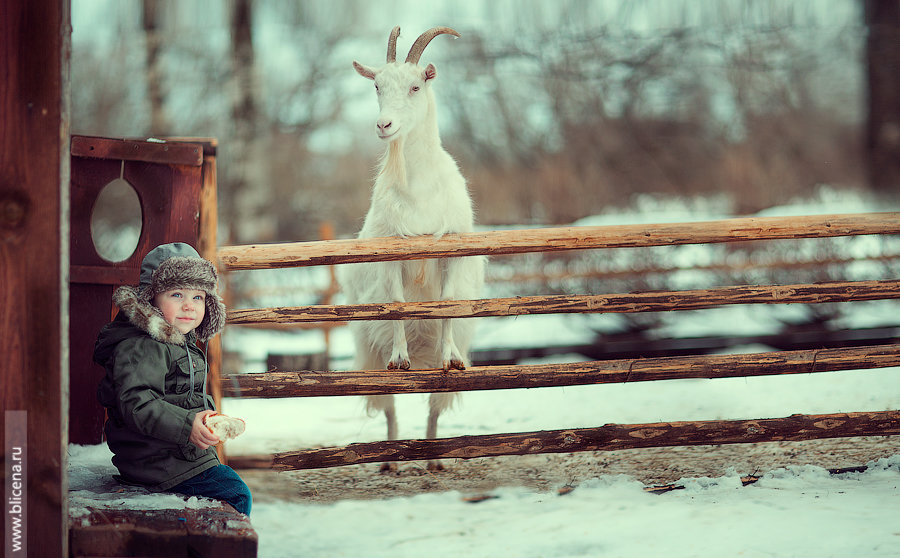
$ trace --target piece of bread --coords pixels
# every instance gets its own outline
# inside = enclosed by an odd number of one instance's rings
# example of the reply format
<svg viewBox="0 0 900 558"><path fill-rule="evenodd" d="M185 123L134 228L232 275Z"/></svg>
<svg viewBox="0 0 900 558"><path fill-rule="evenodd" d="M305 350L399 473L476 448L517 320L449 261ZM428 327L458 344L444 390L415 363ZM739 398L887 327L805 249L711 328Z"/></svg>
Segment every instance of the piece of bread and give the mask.
<svg viewBox="0 0 900 558"><path fill-rule="evenodd" d="M205 416L203 422L211 432L222 440L232 439L235 438L244 432L246 428L245 422L241 419L236 418L221 414L217 413Z"/></svg>

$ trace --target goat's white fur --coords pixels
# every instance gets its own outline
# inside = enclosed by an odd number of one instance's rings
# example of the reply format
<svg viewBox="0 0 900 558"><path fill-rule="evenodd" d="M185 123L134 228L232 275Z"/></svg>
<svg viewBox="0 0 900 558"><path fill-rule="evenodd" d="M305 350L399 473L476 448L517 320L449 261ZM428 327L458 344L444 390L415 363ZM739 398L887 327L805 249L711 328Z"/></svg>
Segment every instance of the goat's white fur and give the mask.
<svg viewBox="0 0 900 558"><path fill-rule="evenodd" d="M375 82L380 110L376 132L388 145L374 184L370 206L358 238L405 236L470 232L473 228L473 208L465 181L456 163L444 149L439 138L434 94L431 87L437 72L431 63L422 69L416 62L393 62L389 44L388 64L375 69L353 61L357 72ZM349 303L404 302L478 298L484 279L485 257L471 257L354 264L343 270L343 288ZM475 324L472 319L352 322L358 367L364 370L421 368L463 369L469 365L468 352ZM455 393L435 393L430 396L426 438L436 438L438 416L454 402ZM393 395L368 397L369 412L384 411L387 420L389 440L397 439L397 421ZM429 462L429 468L441 468L437 462ZM391 36L394 42L399 29L395 29Z"/></svg>

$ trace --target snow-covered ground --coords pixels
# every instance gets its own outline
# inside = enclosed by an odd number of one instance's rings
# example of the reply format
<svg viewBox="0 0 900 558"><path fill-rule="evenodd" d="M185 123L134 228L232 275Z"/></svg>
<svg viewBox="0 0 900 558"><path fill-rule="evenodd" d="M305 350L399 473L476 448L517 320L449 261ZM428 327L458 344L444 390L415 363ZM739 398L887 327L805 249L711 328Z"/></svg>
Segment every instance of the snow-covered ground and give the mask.
<svg viewBox="0 0 900 558"><path fill-rule="evenodd" d="M625 476L603 477L582 484L565 496L521 488L501 488L480 504L466 503L458 492L440 492L387 500L343 501L332 504L256 502L251 519L260 537L259 556L266 558L303 556L344 557L461 556L486 557L689 557L693 556L900 557L900 454L891 458L869 463L867 472L831 475L824 469L802 464L766 473L759 482L742 488L740 476L755 472L737 470L722 478L681 479L687 489L656 495L644 491L641 483ZM900 407L900 368L780 377L669 381L640 384L475 392L465 394L459 407L442 417L441 436L599 425L607 422L785 416L797 412L809 413L893 409ZM383 438L383 419L366 417L359 397L225 401L227 413L247 419L248 432L228 445L229 453L282 450ZM170 496L126 495L96 496L94 492L110 494L111 457L105 446L71 447L72 506L184 507L183 501ZM399 396L401 436L415 438L424 435L425 395Z"/></svg>
<svg viewBox="0 0 900 558"><path fill-rule="evenodd" d="M900 457L871 463L867 473L831 476L822 468L802 467L772 471L756 484L743 488L738 474L716 479L691 479L685 490L656 495L644 492L641 485L628 477L599 478L564 496L518 489L499 489L493 498L478 504L465 503L454 493L425 494L411 498L381 501L345 501L326 506L295 504L262 504L254 510L253 522L260 535L260 556L395 557L401 556L538 558L589 557L855 557L900 556L900 539L896 519L900 506Z"/></svg>
<svg viewBox="0 0 900 558"><path fill-rule="evenodd" d="M321 504L257 502L251 519L260 537L260 557L345 556L606 557L684 556L873 557L900 556L900 455L869 463L867 472L836 475L802 463L766 473L759 482L742 488L739 476L755 472L739 470L717 479L681 479L686 489L658 495L645 492L641 484L629 477L602 477L583 484L567 495L516 488L500 488L481 504L466 503L457 492L423 494L416 497ZM669 381L638 384L468 392L456 407L441 417L439 435L446 436L586 427L615 423L780 417L795 414L900 409L900 368L771 377ZM262 453L384 439L384 418L366 416L361 397L224 400L224 412L246 419L248 432L228 445L230 455ZM596 331L617 330L621 316L533 316L481 320L478 347L589 344ZM699 312L672 312L673 319L660 325L660 335L703 335L715 332L770 332L781 324L804 318L804 306L788 305L762 308L737 306ZM77 516L79 505L148 505L145 496L102 500L112 468L106 447L70 447L71 504ZM321 332L287 333L229 328L224 348L240 353L245 372L265 371L265 355L322 351ZM592 220L591 224L678 221L725 217L715 204L679 212L667 205ZM873 206L859 197L829 191L813 202L772 211L768 214L816 214L897 209ZM840 326L898 325L900 301L853 303L854 310L841 312ZM424 437L426 395L397 396L401 438ZM723 255L686 247L669 264L688 268ZM332 332L331 353L340 356L352 352L348 331L344 328ZM870 256L873 240L850 241L844 247L851 253ZM880 279L885 268L862 267L849 273L859 279ZM767 346L732 347L728 352L763 352ZM183 502L152 496L160 506L185 506ZM554 362L581 359L580 355L554 356ZM346 358L335 367L351 367Z"/></svg>

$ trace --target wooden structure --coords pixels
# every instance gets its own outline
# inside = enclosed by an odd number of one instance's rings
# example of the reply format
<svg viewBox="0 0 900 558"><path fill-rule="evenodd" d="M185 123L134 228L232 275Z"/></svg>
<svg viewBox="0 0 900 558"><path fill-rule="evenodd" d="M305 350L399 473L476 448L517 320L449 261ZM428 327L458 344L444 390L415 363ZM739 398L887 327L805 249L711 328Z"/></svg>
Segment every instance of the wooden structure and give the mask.
<svg viewBox="0 0 900 558"><path fill-rule="evenodd" d="M0 397L3 401L3 439L4 485L8 491L16 474L21 481L21 508L4 506L6 556L65 556L67 552L67 530L65 518L67 504L66 457L68 398L68 315L68 248L67 221L70 213L67 189L69 174L69 12L66 0L0 1L0 201ZM21 522L19 554L12 554L12 518ZM16 464L24 464L25 470L12 470Z"/></svg>
<svg viewBox="0 0 900 558"><path fill-rule="evenodd" d="M900 251L890 250L877 254L829 257L797 255L774 257L766 251L768 245L751 243L750 247L733 244L725 248L725 261L700 265L661 265L646 261L613 262L566 253L547 258L533 259L523 265L513 263L515 256L500 256L502 264L489 266L485 281L530 293L540 290L553 292L579 284L584 286L610 284L657 285L686 270L706 275L720 284L738 283L748 275L776 276L780 275L821 276L820 281L835 271L863 263L879 264L888 268L900 265ZM802 322L789 322L767 333L747 334L725 333L686 337L663 332L665 318L657 317L650 321L630 321L623 331L596 333L594 339L567 345L556 344L473 349L469 358L474 366L507 365L526 359L552 360L553 355L579 354L589 360L709 354L744 345L765 345L775 350L786 351L830 347L852 347L894 343L900 336L900 324L875 327L835 328L830 315L814 315ZM347 325L346 321L283 323L247 323L245 314L241 327L276 330L320 329L326 332L325 352L309 354L289 354L269 353L266 360L266 371L330 369L329 330ZM330 304L329 295L338 292L333 266L329 266L331 277L327 285L285 284L250 287L234 282L229 283L231 298L230 308L238 308L233 301L253 299L263 295L271 297L304 295L321 297L314 304Z"/></svg>
<svg viewBox="0 0 900 558"><path fill-rule="evenodd" d="M753 354L645 358L521 366L470 367L465 370L393 370L380 374L369 371L293 372L274 372L243 375L226 389L225 396L276 398L281 397L394 394L424 392L470 391L495 389L501 384L504 389L639 382L691 378L707 379L820 372L900 366L900 343L885 346L787 351Z"/></svg>
<svg viewBox="0 0 900 558"><path fill-rule="evenodd" d="M197 247L201 244L201 214L215 213L215 208L203 208L201 193L212 174L212 189L215 189L215 151L212 143L166 143L79 136L73 136L71 142L71 190L70 315L77 318L71 320L69 330L70 360L70 426L69 439L72 443L95 444L103 440L104 411L97 401L96 388L105 371L91 360L97 333L117 313L110 296L119 285L138 285L141 260L152 248L163 243L181 241ZM91 221L96 201L105 187L121 176L135 189L141 206L141 232L134 252L121 262L108 262L98 252L92 239ZM214 239L206 245L215 246Z"/></svg>
<svg viewBox="0 0 900 558"><path fill-rule="evenodd" d="M177 238L197 242L202 255L215 260L215 237L203 243L196 217L185 213L186 223L171 223L166 212L167 194L152 191L152 181L173 182L175 176L140 156L158 148L138 143L95 141L83 137L70 142L69 117L70 5L68 0L0 0L0 185L0 396L3 402L2 450L5 494L4 547L5 556L115 556L130 555L188 556L191 548L204 551L213 547L219 556L256 556L256 537L247 524L234 528L241 516L230 510L193 510L196 520L123 510L89 517L88 524L106 522L104 529L85 531L82 521L70 525L68 515L67 448L70 430L75 442L99 441L102 415L97 414L94 377L84 364L85 348L80 334L96 337L92 320L99 319L87 297L107 304L102 323L110 319L109 296L104 297L92 287L130 282L137 274L99 262L89 246L92 193L121 171L125 159L130 182L146 191L145 230L154 232L158 223L169 233L187 234ZM189 163L197 186L193 199L215 200L215 176L202 161ZM148 234L144 242L168 241L170 237ZM140 542L128 548L111 543L127 539ZM209 523L224 528L211 534ZM139 178L146 169L152 176ZM103 163L104 156L116 161Z"/></svg>
<svg viewBox="0 0 900 558"><path fill-rule="evenodd" d="M550 228L443 235L440 239L430 235L400 238L362 239L222 247L218 252L220 261L226 270L268 269L312 265L330 265L368 261L385 261L475 255L498 255L605 248L621 248L763 240L832 237L896 232L896 213L875 214L867 214L791 217L744 218L692 223Z"/></svg>
<svg viewBox="0 0 900 558"><path fill-rule="evenodd" d="M96 388L105 371L91 360L97 332L117 313L110 297L119 285L138 285L141 261L148 251L160 244L179 241L194 245L203 257L215 262L216 238L216 143L208 138L159 142L76 136L71 141L71 198L72 202L70 292L70 328L70 442L93 445L103 441L104 410L97 401ZM212 555L237 558L256 556L257 537L248 519L222 503L212 508L173 510L94 509L87 518L73 519L68 532L71 556L175 556ZM141 208L141 230L135 251L120 262L109 262L98 253L91 236L91 218L97 200L106 185L121 176L136 192ZM208 346L209 371L213 395L220 408L220 383L221 345L217 337Z"/></svg>
<svg viewBox="0 0 900 558"><path fill-rule="evenodd" d="M430 319L564 313L619 313L697 310L729 304L773 303L822 303L900 298L900 280L881 281L835 282L810 285L741 286L681 291L667 291L625 294L587 295L554 295L456 301L434 301L415 303L379 303L361 304L348 307L329 305L277 308L233 310L229 314L229 324L260 323L285 323L316 321Z"/></svg>
<svg viewBox="0 0 900 558"><path fill-rule="evenodd" d="M884 344L875 346L764 353L753 355L644 358L555 365L471 367L464 371L412 370L328 372L306 371L241 374L222 380L226 396L281 397L456 391L647 381L681 378L709 378L823 372L900 365L900 344ZM218 255L225 269L260 269L295 266L546 251L900 233L900 212L779 218L751 218L695 223L602 227L575 227L423 237L318 242L221 248ZM407 440L354 444L345 447L290 451L268 456L231 456L234 466L266 466L281 469L317 468L357 463L634 448L641 447L714 444L900 434L900 412L886 411L735 421L707 421L606 426L558 431L474 436L434 440ZM275 324L354 320L428 319L575 312L637 312L707 308L729 304L818 303L900 298L900 280L883 280L784 285L733 286L699 290L618 294L515 297L502 299L365 304L349 306L320 305L304 307L231 310L227 322L234 324L264 323Z"/></svg>
<svg viewBox="0 0 900 558"><path fill-rule="evenodd" d="M84 351L80 335L97 336L83 311L92 305L84 299L99 296L89 285L111 285L129 280L128 272L109 267L87 248L90 239L91 191L108 173L107 165L96 161L112 155L117 177L123 160L140 161L134 151L147 153L142 144L109 142L93 143L93 149L79 138L74 141L75 161L70 160L69 74L71 25L69 0L0 0L0 187L0 398L3 404L3 426L0 430L4 486L4 556L49 556L196 555L191 549L220 556L256 556L256 537L246 520L239 530L241 516L232 510L194 510L197 520L181 528L182 518L158 516L147 532L145 515L123 511L98 515L98 522L105 522L105 540L99 531L83 532L81 521L70 529L68 513L67 449L70 431L79 443L99 440L102 415L96 412L95 382L81 365ZM145 230L154 232L158 223L168 223L165 234L183 230L183 224L172 224L166 211L169 199L164 192L152 192L153 176L131 181L144 184L150 207L145 207ZM201 160L195 174L210 179L199 183L194 198L215 202L215 174L200 170ZM115 547L107 553L97 546L122 539L125 531L141 537L139 546ZM197 247L206 258L215 260L215 236ZM129 177L142 175L141 162L130 166ZM103 323L110 318L109 299L106 295ZM173 177L164 171L154 177L165 183ZM192 216L195 231L184 239L197 241L196 216ZM169 237L149 235L146 242L166 241ZM221 525L223 529L210 534L209 522ZM79 190L70 196L70 185Z"/></svg>
<svg viewBox="0 0 900 558"><path fill-rule="evenodd" d="M70 540L71 555L77 557L156 556L163 557L177 557L212 556L218 558L244 558L256 556L258 538L247 517L237 513L225 503L200 509L134 510L100 509L92 510L87 517L80 518L77 527L72 529Z"/></svg>

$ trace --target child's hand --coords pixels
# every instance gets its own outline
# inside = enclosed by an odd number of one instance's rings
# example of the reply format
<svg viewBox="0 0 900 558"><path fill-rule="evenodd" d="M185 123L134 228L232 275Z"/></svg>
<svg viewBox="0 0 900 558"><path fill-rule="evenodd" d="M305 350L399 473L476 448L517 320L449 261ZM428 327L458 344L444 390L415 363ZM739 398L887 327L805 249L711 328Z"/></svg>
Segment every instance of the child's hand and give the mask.
<svg viewBox="0 0 900 558"><path fill-rule="evenodd" d="M207 410L197 413L193 422L189 441L200 449L204 450L219 443L220 439L212 433L204 423L204 418L211 414L215 414L215 411Z"/></svg>

